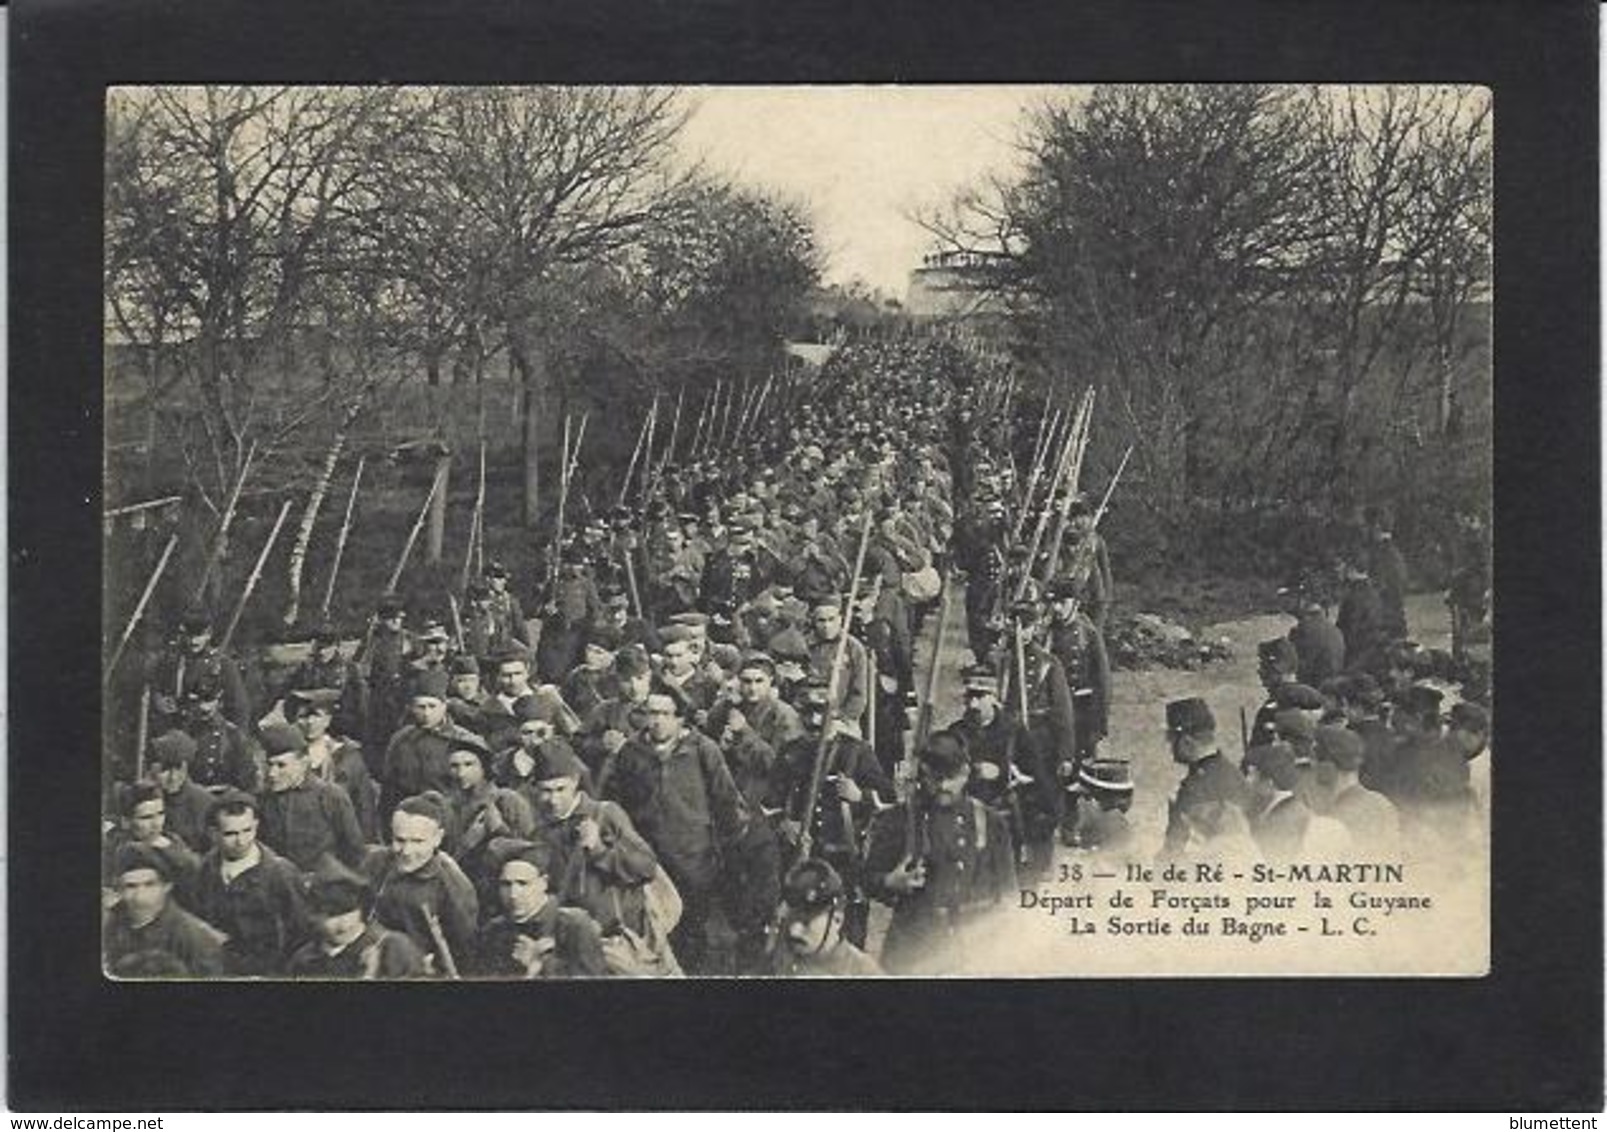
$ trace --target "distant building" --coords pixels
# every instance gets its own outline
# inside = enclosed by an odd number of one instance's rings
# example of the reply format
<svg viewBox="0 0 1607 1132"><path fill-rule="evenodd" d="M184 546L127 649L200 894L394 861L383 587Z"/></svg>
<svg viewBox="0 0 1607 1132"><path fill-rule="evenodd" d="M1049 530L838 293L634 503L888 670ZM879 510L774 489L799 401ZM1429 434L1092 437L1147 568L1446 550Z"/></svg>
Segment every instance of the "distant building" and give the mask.
<svg viewBox="0 0 1607 1132"><path fill-rule="evenodd" d="M922 266L911 271L905 307L910 316L920 319L966 320L999 318L1005 315L1004 305L988 286L990 272L1004 257L994 253L966 252L946 250L924 255Z"/></svg>

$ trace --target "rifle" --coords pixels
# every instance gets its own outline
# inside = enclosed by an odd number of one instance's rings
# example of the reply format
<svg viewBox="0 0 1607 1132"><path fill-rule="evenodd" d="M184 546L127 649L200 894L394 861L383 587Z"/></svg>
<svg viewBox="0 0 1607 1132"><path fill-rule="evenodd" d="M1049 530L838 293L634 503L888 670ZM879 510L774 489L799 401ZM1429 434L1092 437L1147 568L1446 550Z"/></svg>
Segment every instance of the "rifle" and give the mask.
<svg viewBox="0 0 1607 1132"><path fill-rule="evenodd" d="M449 978L456 979L461 977L450 948L445 938L438 916L432 908L425 907L423 911L429 933L437 955L441 960L443 968Z"/></svg>
<svg viewBox="0 0 1607 1132"><path fill-rule="evenodd" d="M1077 575L1089 564L1088 560L1093 552L1093 538L1104 515L1107 511L1111 497L1134 449L1130 444L1125 452L1092 517L1088 532L1082 537L1073 553L1072 572ZM1057 538L1051 549L1049 563L1046 569L1045 580L1051 575L1058 557L1061 532L1057 532Z"/></svg>
<svg viewBox="0 0 1607 1132"><path fill-rule="evenodd" d="M813 816L818 802L825 763L833 733L837 689L850 635L850 619L853 598L857 591L865 562L874 513L867 507L862 528L853 574L841 604L840 628L832 667L828 679L827 706L814 761L805 806L802 812L802 831L800 840L799 859L808 859L812 841L811 829Z"/></svg>
<svg viewBox="0 0 1607 1132"><path fill-rule="evenodd" d="M354 476L353 483L346 507L328 580L320 607L319 615L320 619L327 618L333 593L347 543L356 501L366 461L366 453L359 457Z"/></svg>
<svg viewBox="0 0 1607 1132"><path fill-rule="evenodd" d="M457 653L462 654L465 650L465 635L459 607L456 596L448 593L449 608L456 638Z"/></svg>
<svg viewBox="0 0 1607 1132"><path fill-rule="evenodd" d="M559 570L563 539L571 463L571 417L565 414L563 440L559 470L560 478L560 491L550 563L549 579L555 585Z"/></svg>
<svg viewBox="0 0 1607 1132"><path fill-rule="evenodd" d="M616 504L618 506L624 506L626 499L642 449L646 434L648 417L644 417L643 423L638 433L638 438L621 485Z"/></svg>
<svg viewBox="0 0 1607 1132"><path fill-rule="evenodd" d="M227 650L247 604L259 580L267 559L270 554L292 506L292 500L286 499L249 577L219 645L220 650Z"/></svg>
<svg viewBox="0 0 1607 1132"><path fill-rule="evenodd" d="M471 515L471 521L464 561L460 577L459 589L466 591L478 551L480 559L480 566L483 571L483 513L485 500L486 480L485 445L483 440L480 445L479 458L479 476L475 502Z"/></svg>
<svg viewBox="0 0 1607 1132"><path fill-rule="evenodd" d="M1239 717L1241 737L1241 756L1248 753L1250 745L1250 727L1246 710L1243 705L1239 705Z"/></svg>
<svg viewBox="0 0 1607 1132"><path fill-rule="evenodd" d="M647 429L642 464L641 500L644 511L646 507L652 485L653 453L657 421L659 413L659 399L656 391L645 429Z"/></svg>
<svg viewBox="0 0 1607 1132"><path fill-rule="evenodd" d="M1056 510L1057 497L1073 472L1080 437L1084 436L1088 418L1091 414L1093 391L1089 388L1080 402L1057 461L1056 473L1051 479L1046 497L1033 532L1025 569L1013 599L1020 601L1025 595L1028 582L1032 575L1032 566L1047 526L1050 514ZM1069 495L1065 506L1069 508Z"/></svg>
<svg viewBox="0 0 1607 1132"><path fill-rule="evenodd" d="M433 478L431 487L406 540L402 551L385 587L385 593L394 594L409 557L427 517L431 504L443 481L449 464L442 460Z"/></svg>
<svg viewBox="0 0 1607 1132"><path fill-rule="evenodd" d="M107 686L128 642L141 618L177 544L179 537L176 533L171 535L151 575L148 579L134 610L119 639L107 664L103 679L103 687Z"/></svg>
<svg viewBox="0 0 1607 1132"><path fill-rule="evenodd" d="M672 419L672 427L666 448L661 455L659 466L660 471L673 459L679 431L685 389L684 385L678 388L675 409Z"/></svg>
<svg viewBox="0 0 1607 1132"><path fill-rule="evenodd" d="M136 752L134 781L143 781L145 757L149 730L149 713L151 694L149 682L142 684L139 702L136 737Z"/></svg>
<svg viewBox="0 0 1607 1132"><path fill-rule="evenodd" d="M1074 430L1072 442L1072 457L1065 492L1058 505L1055 525L1045 569L1045 580L1052 575L1058 563L1058 556L1068 522L1071 503L1080 486L1080 476L1090 432L1094 389L1090 388L1085 395L1078 419L1080 427ZM1023 583L1025 589L1025 578L1031 578L1038 546L1035 542L1033 549L1034 558L1029 558Z"/></svg>

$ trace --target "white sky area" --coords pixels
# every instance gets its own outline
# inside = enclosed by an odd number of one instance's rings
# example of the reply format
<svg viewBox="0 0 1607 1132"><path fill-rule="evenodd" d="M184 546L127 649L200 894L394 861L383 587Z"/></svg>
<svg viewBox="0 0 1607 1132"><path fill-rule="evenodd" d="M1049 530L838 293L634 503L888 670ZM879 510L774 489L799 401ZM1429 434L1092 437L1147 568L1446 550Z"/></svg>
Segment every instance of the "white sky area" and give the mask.
<svg viewBox="0 0 1607 1132"><path fill-rule="evenodd" d="M1023 111L1071 87L989 85L949 86L696 87L687 89L689 104L696 108L679 141L684 154L742 183L773 190L802 200L810 209L826 257L826 281L843 284L856 277L900 300L905 296L909 272L931 248L929 236L909 217L916 210L942 205L962 186L988 174L1012 172L1019 164L1014 145Z"/></svg>

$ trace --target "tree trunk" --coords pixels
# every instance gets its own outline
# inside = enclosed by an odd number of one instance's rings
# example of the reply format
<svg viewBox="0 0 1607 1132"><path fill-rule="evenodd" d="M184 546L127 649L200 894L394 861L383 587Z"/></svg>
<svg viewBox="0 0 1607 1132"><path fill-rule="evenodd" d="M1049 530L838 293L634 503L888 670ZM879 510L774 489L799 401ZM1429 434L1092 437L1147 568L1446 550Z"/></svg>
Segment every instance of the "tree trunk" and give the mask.
<svg viewBox="0 0 1607 1132"><path fill-rule="evenodd" d="M539 415L537 411L540 384L543 373L543 360L538 349L532 352L521 337L509 340L511 359L520 376L521 388L522 453L523 473L523 517L526 528L535 529L539 522Z"/></svg>
<svg viewBox="0 0 1607 1132"><path fill-rule="evenodd" d="M349 411L333 437L301 518L289 558L289 594L282 620L285 626L293 626L299 617L306 557L319 511L331 485L338 462L347 441L349 430L356 417L356 411Z"/></svg>

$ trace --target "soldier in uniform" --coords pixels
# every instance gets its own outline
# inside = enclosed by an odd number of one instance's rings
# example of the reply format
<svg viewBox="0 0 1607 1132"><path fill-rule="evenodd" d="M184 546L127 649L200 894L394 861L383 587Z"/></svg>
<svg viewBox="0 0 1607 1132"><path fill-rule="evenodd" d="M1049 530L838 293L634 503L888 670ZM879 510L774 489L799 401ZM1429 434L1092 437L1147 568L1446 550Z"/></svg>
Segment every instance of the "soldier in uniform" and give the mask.
<svg viewBox="0 0 1607 1132"><path fill-rule="evenodd" d="M484 580L488 593L487 607L492 619L495 639L514 642L527 650L530 645L528 627L522 606L518 599L509 589L510 573L506 566L494 559L487 562L484 571ZM477 655L489 655L489 651Z"/></svg>
<svg viewBox="0 0 1607 1132"><path fill-rule="evenodd" d="M806 684L799 710L804 734L784 745L777 755L771 792L773 806L783 811L780 827L789 865L798 858L802 836L808 831L811 855L830 863L844 880L849 894L843 931L850 942L863 946L866 937L869 907L858 882L861 839L880 800L890 805L896 795L892 781L866 743L842 730L830 710L830 693L825 681L817 678ZM811 785L819 781L813 813L807 813ZM832 729L821 753L822 733L829 725Z"/></svg>
<svg viewBox="0 0 1607 1132"><path fill-rule="evenodd" d="M199 681L216 690L221 702L223 715L237 727L249 727L255 719L240 668L233 659L212 643L210 619L204 610L192 607L180 617L174 642L156 657L145 677L152 693L151 701L154 726L164 729L177 723L186 700Z"/></svg>
<svg viewBox="0 0 1607 1132"><path fill-rule="evenodd" d="M1111 669L1102 629L1079 602L1087 588L1071 576L1062 576L1051 583L1045 592L1051 603L1051 619L1047 630L1050 651L1061 663L1071 695L1072 711L1073 763L1078 766L1096 756L1098 744L1108 733L1109 704L1111 695Z"/></svg>
<svg viewBox="0 0 1607 1132"><path fill-rule="evenodd" d="M987 626L997 604L1006 564L1002 548L1006 533L1003 502L995 498L982 500L962 514L953 536L955 565L966 574L966 618L969 646L974 657L980 660L987 655L992 635Z"/></svg>
<svg viewBox="0 0 1607 1132"><path fill-rule="evenodd" d="M1216 737L1216 721L1208 705L1199 697L1170 701L1166 706L1166 726L1173 759L1187 768L1177 793L1169 808L1168 822L1163 843L1163 853L1170 857L1182 853L1202 823L1190 820L1191 811L1203 812L1215 805L1230 806L1242 812L1248 800L1243 775L1221 754ZM1215 824L1214 819L1203 824Z"/></svg>
<svg viewBox="0 0 1607 1132"><path fill-rule="evenodd" d="M1378 589L1365 568L1343 560L1338 566L1343 588L1335 623L1344 639L1347 668L1353 672L1381 673L1385 650L1393 638L1388 630L1382 601Z"/></svg>
<svg viewBox="0 0 1607 1132"><path fill-rule="evenodd" d="M230 786L249 792L259 787L260 750L244 729L227 719L222 711L223 691L215 676L198 676L189 683L181 703L183 727L195 742L195 751L190 764L190 777L198 784L209 789Z"/></svg>
<svg viewBox="0 0 1607 1132"><path fill-rule="evenodd" d="M798 863L789 872L781 888L781 899L776 940L771 956L770 974L780 977L869 977L884 974L880 966L846 937L847 888L831 864L813 859Z"/></svg>
<svg viewBox="0 0 1607 1132"><path fill-rule="evenodd" d="M1133 831L1127 817L1133 798L1134 785L1127 762L1110 759L1095 759L1080 764L1072 791L1073 809L1062 829L1062 843L1075 850L1116 859L1128 859L1133 855L1134 843Z"/></svg>
<svg viewBox="0 0 1607 1132"><path fill-rule="evenodd" d="M411 635L405 628L405 605L399 598L388 596L378 602L371 632L358 661L360 672L366 673L366 715L362 734L367 751L381 752L404 719L408 696L407 671L415 653ZM378 772L383 767L370 767Z"/></svg>
<svg viewBox="0 0 1607 1132"><path fill-rule="evenodd" d="M972 769L968 793L1008 816L1013 844L1017 845L1020 866L1020 851L1025 849L1024 813L1019 791L1036 783L1041 761L1034 750L1033 739L1016 714L1008 710L999 701L999 681L990 668L972 664L961 671L965 708L961 717L946 729L963 741Z"/></svg>
<svg viewBox="0 0 1607 1132"><path fill-rule="evenodd" d="M311 653L306 661L294 668L279 686L282 692L300 689L334 689L339 692L337 714L334 725L342 735L361 736L364 732L365 713L363 709L364 683L357 663L343 656L340 634L331 624L319 623L312 636Z"/></svg>
<svg viewBox="0 0 1607 1132"><path fill-rule="evenodd" d="M1404 603L1407 584L1407 567L1399 550L1394 541L1387 517L1382 508L1371 508L1368 514L1368 552L1367 571L1376 584L1383 614L1382 629L1389 639L1401 639L1409 635Z"/></svg>
<svg viewBox="0 0 1607 1132"><path fill-rule="evenodd" d="M1321 694L1315 689L1300 683L1296 678L1296 671L1299 663L1294 644L1286 636L1261 642L1258 646L1258 675L1269 697L1258 708L1251 727L1247 747L1253 747L1277 740L1275 717L1280 710L1322 711L1327 705Z"/></svg>
<svg viewBox="0 0 1607 1132"><path fill-rule="evenodd" d="M1325 682L1345 671L1345 637L1335 625L1328 620L1322 603L1314 595L1303 594L1297 598L1297 623L1289 630L1288 637L1296 652L1295 677L1299 683L1318 689Z"/></svg>
<svg viewBox="0 0 1607 1132"><path fill-rule="evenodd" d="M1073 779L1078 762L1076 709L1063 665L1039 639L1043 630L1040 608L1034 603L1025 601L1017 604L1012 614L1022 638L1022 657L1025 663L1026 717L1030 752L1036 761L1031 788L1021 795L1024 824L1024 871L1029 878L1039 876L1049 865L1057 832L1064 817L1065 797L1061 781ZM1095 718L1089 722L1090 733L1099 721ZM1015 663L1008 666L1018 680ZM1019 703L1020 692L1012 693Z"/></svg>
<svg viewBox="0 0 1607 1132"><path fill-rule="evenodd" d="M971 767L962 741L951 734L935 733L919 755L920 781L917 795L908 806L883 812L873 824L864 869L870 896L892 906L892 916L882 955L882 965L891 973L910 973L925 955L946 943L974 917L1012 898L1017 889L1014 849L1005 817L967 793Z"/></svg>

